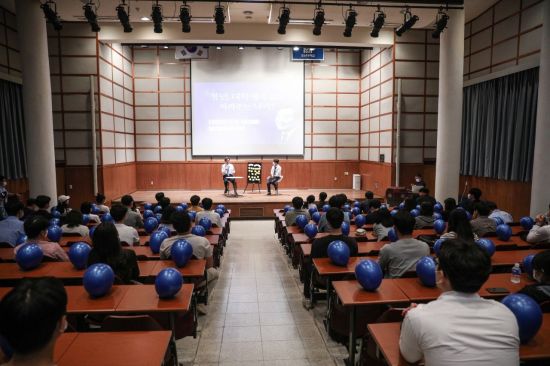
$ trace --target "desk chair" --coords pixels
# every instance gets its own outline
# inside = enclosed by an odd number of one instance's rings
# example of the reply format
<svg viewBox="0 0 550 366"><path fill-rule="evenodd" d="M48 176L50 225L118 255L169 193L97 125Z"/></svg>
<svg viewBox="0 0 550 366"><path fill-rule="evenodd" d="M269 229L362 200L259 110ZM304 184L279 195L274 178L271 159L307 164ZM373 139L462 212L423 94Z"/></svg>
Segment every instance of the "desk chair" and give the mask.
<svg viewBox="0 0 550 366"><path fill-rule="evenodd" d="M278 192L279 185L282 181L284 177L282 176L280 176L280 179L275 183L274 184L275 190L275 194L278 195L279 195L279 190Z"/></svg>

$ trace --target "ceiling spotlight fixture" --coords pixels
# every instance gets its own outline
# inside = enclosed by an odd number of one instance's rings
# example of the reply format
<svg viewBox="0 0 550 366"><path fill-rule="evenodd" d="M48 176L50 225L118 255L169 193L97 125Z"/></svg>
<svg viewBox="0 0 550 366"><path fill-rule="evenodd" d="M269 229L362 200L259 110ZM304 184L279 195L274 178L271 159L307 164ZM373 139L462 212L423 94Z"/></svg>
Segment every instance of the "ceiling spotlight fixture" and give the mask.
<svg viewBox="0 0 550 366"><path fill-rule="evenodd" d="M47 22L51 23L55 30L58 31L62 30L63 26L63 25L60 18L57 13L56 4L53 0L47 0L47 1L41 4L41 7L47 20Z"/></svg>
<svg viewBox="0 0 550 366"><path fill-rule="evenodd" d="M89 0L89 2L83 6L84 14L87 20L90 25L93 32L99 32L101 28L100 27L97 21L97 14L96 16L97 8L92 1L93 0Z"/></svg>
<svg viewBox="0 0 550 366"><path fill-rule="evenodd" d="M396 29L395 32L397 36L400 36L413 27L415 23L419 20L419 17L411 14L409 7L405 8L404 16L404 20L403 24Z"/></svg>
<svg viewBox="0 0 550 366"><path fill-rule="evenodd" d="M244 50L244 46L238 46L238 50Z"/></svg>
<svg viewBox="0 0 550 366"><path fill-rule="evenodd" d="M190 6L186 5L186 1L183 1L183 5L180 6L180 13L179 17L182 25L182 32L186 33L190 33L191 30L190 23L192 17L191 16Z"/></svg>
<svg viewBox="0 0 550 366"><path fill-rule="evenodd" d="M150 18L146 16L143 16L139 19L142 21L150 21Z"/></svg>
<svg viewBox="0 0 550 366"><path fill-rule="evenodd" d="M225 19L224 8L219 1L218 4L215 8L214 21L215 19L216 27L216 34L223 34L225 33L224 26Z"/></svg>
<svg viewBox="0 0 550 366"><path fill-rule="evenodd" d="M283 6L279 11L279 16L278 20L279 20L278 34L282 34L280 35L286 34L286 28L289 23L290 19L290 10L284 3Z"/></svg>
<svg viewBox="0 0 550 366"><path fill-rule="evenodd" d="M217 50L221 50L222 48L222 46L216 46L216 47Z"/></svg>
<svg viewBox="0 0 550 366"><path fill-rule="evenodd" d="M122 3L119 4L116 9L118 18L120 22L123 27L125 33L130 33L133 29L130 23L129 13L130 11L129 5L126 4L125 0L122 0Z"/></svg>
<svg viewBox="0 0 550 366"><path fill-rule="evenodd" d="M157 0L155 4L152 6L152 10L151 17L153 21L154 25L154 32L157 33L162 33L163 31L162 23L163 19L162 13L162 9L161 5L158 4L158 0Z"/></svg>
<svg viewBox="0 0 550 366"><path fill-rule="evenodd" d="M378 7L377 11L375 11L373 18L373 28L370 34L371 36L372 37L377 38L379 35L379 33L385 22L386 17L385 13L381 11L380 6L379 4Z"/></svg>
<svg viewBox="0 0 550 366"><path fill-rule="evenodd" d="M441 7L438 12L436 18L435 28L432 34L432 38L438 39L443 31L447 26L447 23L449 19L449 16L444 12L442 7Z"/></svg>
<svg viewBox="0 0 550 366"><path fill-rule="evenodd" d="M300 47L296 46L294 46L293 49L293 51L299 51L300 49Z"/></svg>
<svg viewBox="0 0 550 366"><path fill-rule="evenodd" d="M352 30L356 23L357 12L350 6L350 8L346 11L345 22L345 29L343 33L344 37L351 37L352 33Z"/></svg>
<svg viewBox="0 0 550 366"><path fill-rule="evenodd" d="M316 37L317 36L321 35L321 29L324 24L325 20L325 13L323 8L322 7L321 1L320 0L317 6L314 11L314 18L313 20L314 24L313 33Z"/></svg>

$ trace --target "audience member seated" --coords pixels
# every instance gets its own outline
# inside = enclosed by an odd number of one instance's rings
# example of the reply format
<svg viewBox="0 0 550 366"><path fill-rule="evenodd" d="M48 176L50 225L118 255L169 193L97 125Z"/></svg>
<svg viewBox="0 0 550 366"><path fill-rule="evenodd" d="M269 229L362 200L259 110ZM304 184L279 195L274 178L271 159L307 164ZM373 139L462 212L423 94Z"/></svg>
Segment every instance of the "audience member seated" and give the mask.
<svg viewBox="0 0 550 366"><path fill-rule="evenodd" d="M69 261L67 253L62 249L58 243L48 241L47 234L49 222L45 217L38 215L31 217L24 222L24 229L27 236L27 242L16 246L14 250L15 254L25 243L35 243L39 245L43 252L44 256L57 261Z"/></svg>
<svg viewBox="0 0 550 366"><path fill-rule="evenodd" d="M310 221L310 215L308 210L303 208L304 203L302 198L297 196L292 199L292 205L294 209L295 210L289 210L285 215L285 222L287 227L291 226L295 224L296 217L300 215L305 215Z"/></svg>
<svg viewBox="0 0 550 366"><path fill-rule="evenodd" d="M347 244L350 250L350 256L354 257L358 255L358 248L355 239L348 236L344 236L341 231L341 226L344 221L344 215L343 211L335 207L331 207L324 216L327 220L328 223L326 232L330 235L313 240L311 251L311 258L328 258L328 247L331 242L336 241L341 241ZM304 295L308 300L310 296L310 283L312 271L312 261L304 269ZM310 303L305 304L304 306L309 307Z"/></svg>
<svg viewBox="0 0 550 366"><path fill-rule="evenodd" d="M125 225L124 222L127 215L127 208L119 204L116 204L111 207L110 213L115 223L116 230L118 231L119 237L121 242L130 245L128 246L139 245L139 235L136 229L132 227ZM95 237L95 230L94 235Z"/></svg>
<svg viewBox="0 0 550 366"><path fill-rule="evenodd" d="M387 238L388 233L392 228L394 224L393 219L390 213L387 209L384 208L379 210L377 215L376 220L373 226L373 234L377 239L377 241L381 241Z"/></svg>
<svg viewBox="0 0 550 366"><path fill-rule="evenodd" d="M130 284L134 281L138 281L140 273L135 252L129 249L122 248L118 230L112 223L102 223L96 227L92 240L92 250L89 255L88 260L88 266L97 263L106 263L112 268L116 276L116 282L119 284Z"/></svg>
<svg viewBox="0 0 550 366"><path fill-rule="evenodd" d="M373 224L378 220L378 216L381 205L381 204L380 200L376 199L372 199L371 201L370 199L370 205L369 209L366 213L366 224Z"/></svg>
<svg viewBox="0 0 550 366"><path fill-rule="evenodd" d="M157 205L160 205L161 200L165 197L164 192L157 192L155 195L155 200L157 201Z"/></svg>
<svg viewBox="0 0 550 366"><path fill-rule="evenodd" d="M7 200L9 193L6 187L7 185L7 179L4 175L0 175L0 220L3 220L7 215L5 211L5 207L4 206L7 201Z"/></svg>
<svg viewBox="0 0 550 366"><path fill-rule="evenodd" d="M67 306L67 295L62 282L58 279L48 277L34 279L21 279L16 286L4 296L0 303L0 333L9 344L14 353L7 366L46 365L55 365L54 358L54 350L57 339L67 328L66 310Z"/></svg>
<svg viewBox="0 0 550 366"><path fill-rule="evenodd" d="M490 212L489 208L485 202L477 202L475 205L473 219L470 223L472 228L473 232L480 237L482 237L489 233L496 233L496 221L488 217Z"/></svg>
<svg viewBox="0 0 550 366"><path fill-rule="evenodd" d="M529 232L526 238L526 241L533 244L540 243L550 243L550 226L547 222L545 215L538 215L535 219L535 223Z"/></svg>
<svg viewBox="0 0 550 366"><path fill-rule="evenodd" d="M463 198L460 204L460 206L467 210L468 211L473 214L473 213L475 209L475 205L480 202L481 202L482 191L478 188L474 188L476 187L470 189L468 193L467 198Z"/></svg>
<svg viewBox="0 0 550 366"><path fill-rule="evenodd" d="M374 197L374 193L371 191L366 191L365 194L365 200L362 202L360 207L362 212L364 213L368 213L370 210L372 200L373 202Z"/></svg>
<svg viewBox="0 0 550 366"><path fill-rule="evenodd" d="M63 217L67 215L71 210L69 206L69 204L70 196L64 195L60 195L62 196L59 196L57 201L57 205L54 209L59 212Z"/></svg>
<svg viewBox="0 0 550 366"><path fill-rule="evenodd" d="M429 201L425 201L421 204L420 215L415 218L415 229L420 229L433 226L435 220L433 216L434 212L433 210L433 206Z"/></svg>
<svg viewBox="0 0 550 366"><path fill-rule="evenodd" d="M42 195L38 195L36 198L36 204L38 208L38 209L35 213L35 215L41 216L49 220L53 217L52 216L50 212L50 206L51 198L48 196Z"/></svg>
<svg viewBox="0 0 550 366"><path fill-rule="evenodd" d="M34 198L29 198L26 203L26 208L25 206L23 220L25 220L29 217L35 214L38 209L38 207L36 204L36 199Z"/></svg>
<svg viewBox="0 0 550 366"><path fill-rule="evenodd" d="M17 240L19 236L25 234L23 221L21 221L23 214L24 205L19 200L13 199L15 200L9 200L5 205L5 209L7 216L4 220L0 221L0 243L7 243L14 247L16 246Z"/></svg>
<svg viewBox="0 0 550 366"><path fill-rule="evenodd" d="M427 203L431 205L433 207L436 203L436 202L435 198L429 195L430 192L428 188L424 187L419 190L419 196L416 201L418 206L424 204L422 203Z"/></svg>
<svg viewBox="0 0 550 366"><path fill-rule="evenodd" d="M327 202L326 200L328 196L326 192L320 192L319 195L319 199L317 203L317 207L318 211L322 211L323 206L328 203Z"/></svg>
<svg viewBox="0 0 550 366"><path fill-rule="evenodd" d="M167 206L164 210L163 208L161 219L160 222L160 226L169 228L173 232L174 228L172 224L171 217L174 212L176 212L175 208L171 206Z"/></svg>
<svg viewBox="0 0 550 366"><path fill-rule="evenodd" d="M96 206L99 210L100 213L109 213L110 211L109 207L105 205L106 199L106 198L103 194L99 193L96 195L95 202Z"/></svg>
<svg viewBox="0 0 550 366"><path fill-rule="evenodd" d="M199 206L200 202L200 197L197 195L193 195L190 199L191 207L187 210L197 212L203 211L203 208Z"/></svg>
<svg viewBox="0 0 550 366"><path fill-rule="evenodd" d="M472 242L478 240L478 236L473 233L471 225L465 210L459 209L455 209L450 213L447 228L447 232L441 235L440 239L456 239L458 238L463 240Z"/></svg>
<svg viewBox="0 0 550 366"><path fill-rule="evenodd" d="M304 204L304 207L302 208L308 209L308 210L312 208L317 208L317 206L315 203L315 196L313 195L308 195Z"/></svg>
<svg viewBox="0 0 550 366"><path fill-rule="evenodd" d="M513 222L513 218L511 214L505 211L498 209L497 205L495 202L489 201L485 201L486 205L488 206L490 211L489 218L493 219L496 218L501 218L505 224L509 224Z"/></svg>
<svg viewBox="0 0 550 366"><path fill-rule="evenodd" d="M80 212L75 210L71 210L66 216L65 220L65 224L61 227L64 234L69 233L73 233L78 234L83 237L89 236L89 230L87 226L83 225L83 217Z"/></svg>
<svg viewBox="0 0 550 366"><path fill-rule="evenodd" d="M441 213L443 220L447 222L452 211L456 209L457 208L457 204L455 199L453 198L448 198L444 200L444 209L442 213Z"/></svg>
<svg viewBox="0 0 550 366"><path fill-rule="evenodd" d="M427 304L413 304L405 311L406 315L402 324L399 344L402 356L409 362L424 361L425 365L443 365L510 366L519 364L519 331L515 316L509 309L498 301L483 299L477 293L488 278L491 271L491 260L487 253L476 245L459 239L445 241L441 248L438 269L436 273L437 285L443 292L438 299Z"/></svg>
<svg viewBox="0 0 550 366"><path fill-rule="evenodd" d="M124 195L121 199L121 204L127 208L127 215L125 221L124 219L124 224L135 228L139 228L143 227L143 221L142 217L140 213L136 208L135 201L131 195Z"/></svg>
<svg viewBox="0 0 550 366"><path fill-rule="evenodd" d="M416 198L414 196L412 197L406 198L404 201L404 210L407 212L409 212L416 208L417 204L416 202Z"/></svg>
<svg viewBox="0 0 550 366"><path fill-rule="evenodd" d="M339 194L337 195L331 196L328 202L331 208L337 208L341 211L346 201L345 196ZM330 226L325 213L325 215L322 215L318 224L318 232L328 232L333 228ZM350 217L348 212L344 212L344 221L350 224Z"/></svg>
<svg viewBox="0 0 550 366"><path fill-rule="evenodd" d="M415 225L415 218L411 216L408 212L401 210L393 217L394 221L394 227L399 239L395 242L384 245L381 249L379 255L379 264L383 271L386 278L399 278L406 272L414 269L417 262L421 257L429 255L430 249L427 244L412 237L412 233Z"/></svg>
<svg viewBox="0 0 550 366"><path fill-rule="evenodd" d="M170 198L165 196L160 200L159 204L163 210L170 206L171 202Z"/></svg>
<svg viewBox="0 0 550 366"><path fill-rule="evenodd" d="M89 218L89 223L95 223L99 224L101 221L99 216L91 212L92 210L92 203L86 201L81 204L80 209L81 213L83 214L87 214Z"/></svg>
<svg viewBox="0 0 550 366"><path fill-rule="evenodd" d="M195 219L195 223L199 223L200 219L204 217L208 217L211 220L212 224L218 227L222 227L222 224L220 215L214 211L212 209L213 202L211 198L206 197L202 199L202 203L203 211L197 212L196 215Z"/></svg>
<svg viewBox="0 0 550 366"><path fill-rule="evenodd" d="M528 285L519 291L519 292L527 295L531 297L540 304L550 301L550 250L546 250L535 255L533 259L533 270L532 277L538 282L535 284Z"/></svg>

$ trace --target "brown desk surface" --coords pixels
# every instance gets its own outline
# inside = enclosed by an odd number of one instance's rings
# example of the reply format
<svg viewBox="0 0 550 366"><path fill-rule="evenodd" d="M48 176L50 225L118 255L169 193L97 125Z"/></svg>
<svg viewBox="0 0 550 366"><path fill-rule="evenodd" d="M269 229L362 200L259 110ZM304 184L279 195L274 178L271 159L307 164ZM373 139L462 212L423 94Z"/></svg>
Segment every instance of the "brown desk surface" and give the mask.
<svg viewBox="0 0 550 366"><path fill-rule="evenodd" d="M141 313L146 312L186 312L189 310L194 287L193 284L183 284L181 289L173 299L160 299L157 294L154 285L142 285L128 286L124 296L115 309L120 312L137 312Z"/></svg>
<svg viewBox="0 0 550 366"><path fill-rule="evenodd" d="M550 313L544 313L543 316L543 323L536 336L531 340L527 343L520 346L520 360L527 360L550 359Z"/></svg>
<svg viewBox="0 0 550 366"><path fill-rule="evenodd" d="M67 313L72 314L103 313L115 312L117 307L122 300L128 288L135 285L116 285L118 286L113 286L108 294L99 298L92 298L88 293L83 286L65 286L68 300L67 307Z"/></svg>
<svg viewBox="0 0 550 366"><path fill-rule="evenodd" d="M523 260L527 255L532 254L536 254L544 250L540 249L538 250L520 250L500 251L496 251L491 258L492 264L494 266L513 266L516 262L521 264Z"/></svg>
<svg viewBox="0 0 550 366"><path fill-rule="evenodd" d="M74 341L78 335L78 333L64 333L60 335L55 344L54 351L54 361L56 364L69 348L70 346Z"/></svg>
<svg viewBox="0 0 550 366"><path fill-rule="evenodd" d="M209 234L205 235L205 237L209 241L211 245L218 245L220 236L220 234ZM140 235L139 240L140 238L140 242L139 246L148 246L150 235L147 234L143 236Z"/></svg>
<svg viewBox="0 0 550 366"><path fill-rule="evenodd" d="M358 254L361 256L365 256L372 252L379 252L382 247L389 242L385 241L383 242L361 242L357 243L358 247ZM312 244L306 243L301 244L301 246L304 257L310 257L311 253Z"/></svg>
<svg viewBox="0 0 550 366"><path fill-rule="evenodd" d="M363 289L357 280L333 281L332 284L337 295L344 306L353 306L364 305L385 304L409 302L409 298L405 295L392 279L383 279L379 288L375 291L367 291Z"/></svg>
<svg viewBox="0 0 550 366"><path fill-rule="evenodd" d="M480 296L487 298L502 298L507 294L491 294L485 289L490 288L499 288L497 287L505 288L511 292L509 293L514 293L520 291L524 286L535 283L533 282L535 281L531 279L524 273L521 278L521 282L518 284L513 283L510 281L511 277L511 273L499 273L495 274L491 274L488 279L482 287L479 292Z"/></svg>
<svg viewBox="0 0 550 366"><path fill-rule="evenodd" d="M171 338L171 331L155 331L153 332L114 332L72 333L76 335L69 345L56 361L57 366L70 366L77 365L82 366L111 365L122 366L145 365L159 365L163 363L164 357ZM58 342L65 336L71 337L69 332L61 336ZM56 343L56 352L59 349Z"/></svg>
<svg viewBox="0 0 550 366"><path fill-rule="evenodd" d="M307 234L301 233L292 233L291 236L295 244L310 243L315 239L324 237L329 235L329 233L319 233L312 239L308 238ZM362 236L356 235L355 231L350 231L349 237L354 238L357 242L376 241L377 239L373 236L372 232L367 231L366 235Z"/></svg>
<svg viewBox="0 0 550 366"><path fill-rule="evenodd" d="M530 244L523 240L518 236L511 236L509 240L507 241L500 240L498 237L486 237L491 240L492 240L495 245L497 246L497 250L498 250L498 246L515 245L520 248L523 248L528 249L532 247Z"/></svg>
<svg viewBox="0 0 550 366"><path fill-rule="evenodd" d="M206 265L206 260L202 259L193 259L189 260L185 267L178 268L172 260L166 260L154 261L155 265L151 273L152 276L155 276L163 269L171 267L179 270L183 277L200 277L204 276Z"/></svg>
<svg viewBox="0 0 550 366"><path fill-rule="evenodd" d="M363 259L372 259L376 261L379 258L376 256L365 256L363 257L350 257L349 261L347 266L338 266L332 263L329 258L314 258L312 261L318 272L322 276L344 274L351 274L355 273L355 268L359 261Z"/></svg>
<svg viewBox="0 0 550 366"><path fill-rule="evenodd" d="M75 243L78 242L83 242L87 243L91 245L91 238L88 236L84 237L74 236L62 236L58 243L59 243L59 245L63 247L66 246L70 246L69 244Z"/></svg>

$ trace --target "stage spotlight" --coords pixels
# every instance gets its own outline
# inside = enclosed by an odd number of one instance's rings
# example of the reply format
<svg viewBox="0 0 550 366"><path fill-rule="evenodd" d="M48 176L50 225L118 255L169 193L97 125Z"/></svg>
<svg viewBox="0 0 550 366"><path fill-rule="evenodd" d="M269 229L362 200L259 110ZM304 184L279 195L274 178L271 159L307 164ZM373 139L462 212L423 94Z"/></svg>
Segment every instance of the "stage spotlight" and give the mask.
<svg viewBox="0 0 550 366"><path fill-rule="evenodd" d="M280 9L279 22L278 33L282 35L287 33L286 32L286 28L290 20L290 9L285 6Z"/></svg>
<svg viewBox="0 0 550 366"><path fill-rule="evenodd" d="M47 20L47 22L51 23L53 27L56 31L58 31L62 30L63 26L63 25L60 18L57 13L56 4L53 0L47 0L45 3L41 4L41 7Z"/></svg>
<svg viewBox="0 0 550 366"><path fill-rule="evenodd" d="M221 50L222 48L222 46L216 46L216 50Z"/></svg>
<svg viewBox="0 0 550 366"><path fill-rule="evenodd" d="M385 17L386 17L385 13L380 10L380 6L379 5L377 10L374 14L373 21L373 28L370 34L371 36L372 37L377 38L379 35L379 33L385 22Z"/></svg>
<svg viewBox="0 0 550 366"><path fill-rule="evenodd" d="M84 14L87 20L90 25L93 32L99 32L101 28L100 27L97 21L97 16L95 12L98 9L96 8L94 12L93 4L94 5L92 1L90 0L87 4L83 6Z"/></svg>
<svg viewBox="0 0 550 366"><path fill-rule="evenodd" d="M314 18L313 20L314 24L313 33L316 37L317 36L321 35L321 29L324 24L325 20L325 13L321 3L320 1L314 11Z"/></svg>
<svg viewBox="0 0 550 366"><path fill-rule="evenodd" d="M345 24L345 29L343 33L344 37L351 37L352 33L352 30L356 23L357 12L353 9L351 7L346 11Z"/></svg>
<svg viewBox="0 0 550 366"><path fill-rule="evenodd" d="M184 3L180 8L180 15L179 17L182 24L182 32L186 33L190 33L191 29L190 25L191 17L190 7L188 5L187 6L185 0Z"/></svg>
<svg viewBox="0 0 550 366"><path fill-rule="evenodd" d="M158 0L154 3L156 4L152 6L152 10L151 17L153 21L154 25L154 32L157 33L162 33L163 31L162 23L163 19L162 12L162 7L158 4Z"/></svg>
<svg viewBox="0 0 550 366"><path fill-rule="evenodd" d="M220 5L222 4L219 2L215 9L214 19L216 24L216 34L225 34L224 25L225 20L224 7Z"/></svg>
<svg viewBox="0 0 550 366"><path fill-rule="evenodd" d="M300 49L300 47L296 46L294 46L293 49L293 51L299 51Z"/></svg>
<svg viewBox="0 0 550 366"><path fill-rule="evenodd" d="M125 0L124 0L119 4L116 9L118 18L120 22L123 27L125 33L130 33L133 29L130 23L129 12L129 5L126 4Z"/></svg>
<svg viewBox="0 0 550 366"><path fill-rule="evenodd" d="M419 19L419 17L415 15L412 15L408 7L407 7L404 13L404 23L395 30L396 35L398 36L402 36L407 30L411 29L414 25Z"/></svg>
<svg viewBox="0 0 550 366"><path fill-rule="evenodd" d="M432 38L438 39L445 28L446 28L449 17L443 10L444 9L440 8L436 17L436 21L435 28L432 34Z"/></svg>

